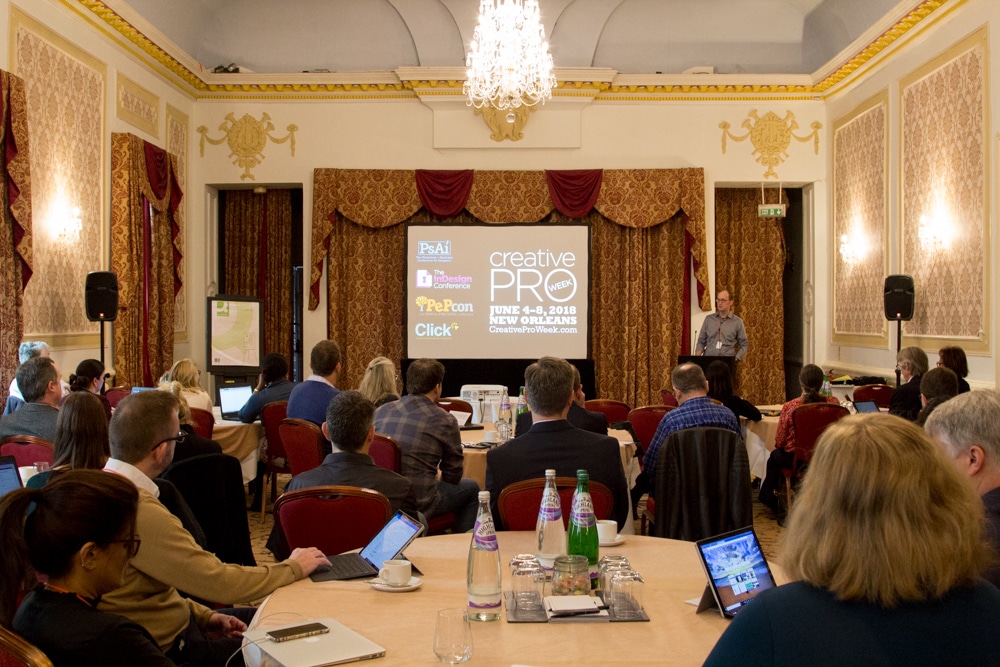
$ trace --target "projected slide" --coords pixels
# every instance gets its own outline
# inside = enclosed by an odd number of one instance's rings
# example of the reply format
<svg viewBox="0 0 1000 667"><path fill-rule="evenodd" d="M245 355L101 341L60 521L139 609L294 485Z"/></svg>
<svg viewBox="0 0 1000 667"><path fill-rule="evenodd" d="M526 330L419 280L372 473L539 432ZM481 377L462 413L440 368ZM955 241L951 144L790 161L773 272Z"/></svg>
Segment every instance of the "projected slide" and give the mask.
<svg viewBox="0 0 1000 667"><path fill-rule="evenodd" d="M254 369L260 367L260 337L261 321L260 302L256 300L231 299L224 296L209 298L208 321L209 353L209 370L214 372L218 369L233 368L245 368Z"/></svg>
<svg viewBox="0 0 1000 667"><path fill-rule="evenodd" d="M528 359L548 355L570 358L588 357L589 305L589 228L584 225L493 225L430 226L412 225L407 227L407 294L406 299L407 353L409 357L457 358Z"/></svg>

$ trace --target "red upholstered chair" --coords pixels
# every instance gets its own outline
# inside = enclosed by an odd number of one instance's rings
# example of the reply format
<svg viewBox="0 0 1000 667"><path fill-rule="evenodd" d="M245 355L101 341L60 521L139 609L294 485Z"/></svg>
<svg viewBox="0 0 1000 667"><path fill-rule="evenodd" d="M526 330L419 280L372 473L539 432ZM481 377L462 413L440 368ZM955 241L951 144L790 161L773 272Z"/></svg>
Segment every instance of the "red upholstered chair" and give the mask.
<svg viewBox="0 0 1000 667"><path fill-rule="evenodd" d="M539 508L545 485L545 478L536 478L517 482L508 486L502 490L498 499L498 511L500 522L504 530L521 531L535 529ZM590 480L588 488L593 502L595 517L599 520L613 518L614 499L608 487L602 483ZM576 477L556 477L556 484L560 499L564 526L568 527L572 499L577 483Z"/></svg>
<svg viewBox="0 0 1000 667"><path fill-rule="evenodd" d="M0 667L53 667L53 664L42 651L10 630L0 626Z"/></svg>
<svg viewBox="0 0 1000 667"><path fill-rule="evenodd" d="M672 388L667 387L661 389L661 397L664 405L675 407L678 407L678 402L676 398L673 393Z"/></svg>
<svg viewBox="0 0 1000 667"><path fill-rule="evenodd" d="M0 440L0 455L14 457L18 466L30 466L38 462L45 462L52 464L54 460L53 443L40 437L25 435L13 435Z"/></svg>
<svg viewBox="0 0 1000 667"><path fill-rule="evenodd" d="M466 413L470 416L466 418L466 421L470 420L473 410L472 405L463 400L456 398L443 398L436 401L436 405L449 413L454 411Z"/></svg>
<svg viewBox="0 0 1000 667"><path fill-rule="evenodd" d="M607 399L593 399L585 402L585 409L598 412L605 414L610 424L615 422L627 420L630 407L625 403L620 401Z"/></svg>
<svg viewBox="0 0 1000 667"><path fill-rule="evenodd" d="M262 477L261 498L261 518L265 516L268 484L270 483L271 499L273 504L277 495L277 474L291 474L285 449L282 443L278 427L287 415L287 401L276 401L264 405L261 411L261 420L267 443L266 451L262 453L262 461L266 467Z"/></svg>
<svg viewBox="0 0 1000 667"><path fill-rule="evenodd" d="M892 387L885 384L871 384L860 386L854 389L853 396L853 401L875 401L879 408L886 411L890 406L890 400L892 391Z"/></svg>
<svg viewBox="0 0 1000 667"><path fill-rule="evenodd" d="M131 385L123 385L111 388L106 391L105 396L113 410L120 401L131 393Z"/></svg>
<svg viewBox="0 0 1000 667"><path fill-rule="evenodd" d="M793 488L804 474L807 464L811 460L816 443L824 430L831 424L840 419L849 415L849 411L840 405L823 402L801 405L793 411L792 416L795 439L795 448L792 466L782 470L785 477L787 506L790 510Z"/></svg>
<svg viewBox="0 0 1000 667"><path fill-rule="evenodd" d="M320 428L311 422L302 419L286 418L279 425L280 438L283 443L292 475L297 475L317 467L321 464L323 447L325 439Z"/></svg>
<svg viewBox="0 0 1000 667"><path fill-rule="evenodd" d="M649 405L635 408L628 413L628 421L632 424L633 430L638 437L643 448L648 447L657 428L664 415L674 407L663 405Z"/></svg>
<svg viewBox="0 0 1000 667"><path fill-rule="evenodd" d="M455 516L453 512L446 512L433 517L427 517L428 525L427 536L444 534L454 526Z"/></svg>
<svg viewBox="0 0 1000 667"><path fill-rule="evenodd" d="M215 420L214 416L212 412L204 409L191 407L190 411L195 433L206 439L212 439L212 435L214 430Z"/></svg>
<svg viewBox="0 0 1000 667"><path fill-rule="evenodd" d="M389 436L376 433L369 450L369 454L372 458L377 466L390 470L397 473L401 472L401 451L398 442Z"/></svg>
<svg viewBox="0 0 1000 667"><path fill-rule="evenodd" d="M363 547L379 532L392 516L391 504L386 496L373 490L347 486L321 486L284 493L276 501L274 507L275 522L279 525L286 539L289 549L314 546L330 556Z"/></svg>

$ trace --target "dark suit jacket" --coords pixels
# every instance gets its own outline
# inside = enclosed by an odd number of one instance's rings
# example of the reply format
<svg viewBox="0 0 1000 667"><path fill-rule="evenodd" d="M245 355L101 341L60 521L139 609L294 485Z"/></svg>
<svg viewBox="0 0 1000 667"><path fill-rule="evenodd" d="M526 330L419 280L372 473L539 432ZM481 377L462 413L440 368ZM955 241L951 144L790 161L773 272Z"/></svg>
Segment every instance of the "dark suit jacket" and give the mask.
<svg viewBox="0 0 1000 667"><path fill-rule="evenodd" d="M25 403L17 411L0 418L0 438L16 435L29 435L39 437L50 441L54 441L56 419L58 415L58 409L43 403Z"/></svg>
<svg viewBox="0 0 1000 667"><path fill-rule="evenodd" d="M490 492L494 521L500 518L495 506L502 490L511 484L522 480L545 477L545 469L554 468L557 476L575 477L578 469L587 469L591 480L602 483L610 489L614 499L614 515L620 531L630 519L628 487L621 461L619 442L612 437L596 434L576 428L565 419L533 424L527 432L487 453L486 487Z"/></svg>
<svg viewBox="0 0 1000 667"><path fill-rule="evenodd" d="M572 402L567 417L568 422L579 429L604 435L608 434L608 423L606 414L585 409ZM532 424L532 417L530 411L517 416L515 436L521 435L527 432Z"/></svg>
<svg viewBox="0 0 1000 667"><path fill-rule="evenodd" d="M923 375L915 375L908 382L893 389L890 398L889 413L902 417L910 421L916 421L923 406L920 393L920 383Z"/></svg>

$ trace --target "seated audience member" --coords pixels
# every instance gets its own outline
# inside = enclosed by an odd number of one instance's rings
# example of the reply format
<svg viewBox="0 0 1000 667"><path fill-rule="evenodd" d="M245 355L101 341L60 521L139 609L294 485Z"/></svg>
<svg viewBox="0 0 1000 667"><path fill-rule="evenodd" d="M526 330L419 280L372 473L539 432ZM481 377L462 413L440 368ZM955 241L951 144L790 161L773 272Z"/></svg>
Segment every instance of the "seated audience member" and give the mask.
<svg viewBox="0 0 1000 667"><path fill-rule="evenodd" d="M161 385L160 389L168 391L178 398L178 416L180 424L180 431L185 434L185 438L176 440L172 462L176 462L202 454L223 453L220 445L215 441L200 435L195 431L195 425L190 408L184 396L184 392L179 383L173 381L167 385Z"/></svg>
<svg viewBox="0 0 1000 667"><path fill-rule="evenodd" d="M54 460L52 468L32 476L25 485L31 488L43 488L52 476L71 469L87 469L102 470L110 456L108 423L104 416L103 406L96 396L88 392L78 391L70 394L59 411L56 423L54 442Z"/></svg>
<svg viewBox="0 0 1000 667"><path fill-rule="evenodd" d="M709 383L709 397L718 401L728 408L738 417L743 417L751 421L758 421L762 420L762 415L755 405L734 394L732 378L729 367L725 362L715 361L710 364L706 375Z"/></svg>
<svg viewBox="0 0 1000 667"><path fill-rule="evenodd" d="M373 403L391 395L394 401L398 396L397 384L398 376L392 361L385 357L380 356L375 358L369 363L357 391Z"/></svg>
<svg viewBox="0 0 1000 667"><path fill-rule="evenodd" d="M463 453L458 423L451 415L437 406L436 401L440 398L445 368L439 361L431 359L419 359L412 362L407 370L406 381L407 394L398 400L385 404L376 410L374 420L376 432L393 437L399 443L402 454L401 473L411 482L411 494L404 506L404 510L422 512L428 519L446 512L455 512L454 532L465 532L473 527L478 506L478 485L475 480L463 478Z"/></svg>
<svg viewBox="0 0 1000 667"><path fill-rule="evenodd" d="M902 417L910 421L916 421L922 406L920 398L920 383L923 375L928 369L928 359L926 353L918 347L912 346L901 349L897 356L897 365L900 370L901 382L891 393L889 413Z"/></svg>
<svg viewBox="0 0 1000 667"><path fill-rule="evenodd" d="M825 397L820 393L824 379L824 374L821 368L813 364L808 364L803 367L799 377L802 395L785 403L780 414L775 437L775 446L767 462L765 478L761 484L758 497L761 503L777 513L780 509L776 491L785 484L782 470L790 467L794 461L795 438L793 416L794 410L804 404L824 402L840 404L834 396Z"/></svg>
<svg viewBox="0 0 1000 667"><path fill-rule="evenodd" d="M69 380L69 392L64 392L63 403L67 400L70 392L77 392L84 391L94 394L101 402L105 411L106 419L110 421L112 410L109 402L103 393L105 382L105 366L97 359L86 359L77 366L75 374L71 374Z"/></svg>
<svg viewBox="0 0 1000 667"><path fill-rule="evenodd" d="M357 391L350 390L339 393L331 400L327 410L327 418L321 428L332 445L332 452L326 456L320 466L293 477L285 487L285 492L329 485L342 485L372 489L386 496L395 512L401 509L410 492L411 482L401 475L376 465L368 453L375 433L373 418L375 409L373 403ZM267 545L277 557L282 553L280 527L275 525Z"/></svg>
<svg viewBox="0 0 1000 667"><path fill-rule="evenodd" d="M48 344L43 341L25 341L20 344L18 350L18 361L19 365L24 363L29 359L37 357L51 357L51 350ZM8 396L23 400L23 396L15 376L9 385ZM68 393L70 389L68 384L60 379L64 395Z"/></svg>
<svg viewBox="0 0 1000 667"><path fill-rule="evenodd" d="M679 406L666 414L660 422L643 459L643 473L635 484L637 488L642 484L642 490L652 491L652 482L655 478L659 450L673 432L688 428L709 427L723 428L741 434L738 420L731 410L725 406L716 404L707 396L709 385L701 368L691 362L674 367L671 376L672 389Z"/></svg>
<svg viewBox="0 0 1000 667"><path fill-rule="evenodd" d="M764 592L741 609L709 655L704 665L1000 665L1000 644L986 639L1000 623L1000 590L979 577L991 556L982 536L982 505L939 448L917 426L887 413L850 416L831 425L822 435L790 514L781 549L781 563L790 583Z"/></svg>
<svg viewBox="0 0 1000 667"><path fill-rule="evenodd" d="M621 531L630 518L628 488L621 460L619 443L615 438L586 431L574 426L567 418L579 386L573 367L565 360L552 357L543 357L525 370L525 388L527 401L531 407L532 423L526 432L487 453L486 483L495 513L500 493L510 484L527 479L544 478L546 469L555 469L557 476L575 477L578 469L588 470L590 480L605 484L614 496L614 516ZM494 513L495 522L500 518Z"/></svg>
<svg viewBox="0 0 1000 667"><path fill-rule="evenodd" d="M140 490L136 530L143 538L143 548L127 567L122 585L102 598L99 604L101 610L121 614L146 628L164 653L178 664L222 666L241 645L241 634L255 610L251 608L214 611L180 595L177 589L196 592L201 598L220 603L244 602L265 596L277 588L307 576L319 565L329 563L324 555L315 548L295 549L288 560L272 565L249 567L222 563L216 556L201 549L181 523L157 498L159 490L152 480L165 470L172 460L175 443L184 437L179 425L177 397L166 391L145 391L125 397L118 405L110 425L110 446L112 457L105 468L130 480ZM238 654L233 662L243 664Z"/></svg>
<svg viewBox="0 0 1000 667"><path fill-rule="evenodd" d="M606 414L585 409L586 398L578 369L571 365L574 376L574 381L573 401L570 406L566 419L570 424L579 429L604 435L608 435L608 422ZM533 418L530 410L516 417L515 437L525 433L531 428Z"/></svg>
<svg viewBox="0 0 1000 667"><path fill-rule="evenodd" d="M276 353L269 353L262 359L262 370L259 376L258 383L253 394L239 412L239 420L244 423L251 423L259 419L263 407L269 403L288 400L289 396L297 383L287 380L288 368L288 363L283 355Z"/></svg>
<svg viewBox="0 0 1000 667"><path fill-rule="evenodd" d="M954 346L947 346L940 349L938 353L939 357L937 364L938 367L944 367L950 369L955 373L958 379L958 393L965 393L970 391L970 386L966 379L969 372L968 363L965 351L962 347Z"/></svg>
<svg viewBox="0 0 1000 667"><path fill-rule="evenodd" d="M58 369L50 357L34 357L20 365L16 373L15 379L22 391L26 403L13 413L0 417L0 439L13 435L30 435L53 441L59 404L62 398L62 388Z"/></svg>
<svg viewBox="0 0 1000 667"><path fill-rule="evenodd" d="M958 394L958 376L948 368L940 367L929 370L922 378L920 385L921 399L923 407L916 420L917 426L923 426L930 415L937 407Z"/></svg>
<svg viewBox="0 0 1000 667"><path fill-rule="evenodd" d="M341 350L335 341L324 340L317 343L311 351L310 362L312 373L304 382L298 384L289 395L287 409L287 417L307 420L319 426L325 422L327 406L332 398L340 392L335 385L341 369ZM329 443L325 443L324 455L330 453Z"/></svg>
<svg viewBox="0 0 1000 667"><path fill-rule="evenodd" d="M951 462L965 478L970 487L981 497L986 517L985 536L995 549L1000 553L1000 393L994 390L975 390L952 398L936 409L925 422L925 430L940 445ZM1000 587L1000 562L995 561L983 577Z"/></svg>
<svg viewBox="0 0 1000 667"><path fill-rule="evenodd" d="M122 616L98 611L94 606L100 597L121 584L125 566L141 545L135 530L138 491L126 479L95 470L68 471L41 490L29 489L13 491L0 499L0 538L4 575L0 580L0 622L43 651L55 666L131 667L135 665L173 666L144 628ZM38 574L46 579L26 595L19 609L16 604L22 583Z"/></svg>
<svg viewBox="0 0 1000 667"><path fill-rule="evenodd" d="M173 382L179 385L179 395L185 399L189 407L197 408L212 411L213 407L213 402L210 396L200 385L200 371L191 359L181 359L173 364L170 370L161 379L160 388L169 390Z"/></svg>

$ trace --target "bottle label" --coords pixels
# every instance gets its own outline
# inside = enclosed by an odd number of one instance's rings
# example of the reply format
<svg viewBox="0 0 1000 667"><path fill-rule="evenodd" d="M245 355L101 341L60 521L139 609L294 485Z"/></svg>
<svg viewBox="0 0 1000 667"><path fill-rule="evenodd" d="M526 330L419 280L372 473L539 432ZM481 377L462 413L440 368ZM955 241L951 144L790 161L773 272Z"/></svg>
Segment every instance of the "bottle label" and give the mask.
<svg viewBox="0 0 1000 667"><path fill-rule="evenodd" d="M573 500L573 504L571 512L571 521L582 527L587 528L596 526L596 520L593 507L592 500L589 494L576 494Z"/></svg>
<svg viewBox="0 0 1000 667"><path fill-rule="evenodd" d="M498 544L493 521L491 515L481 519L477 519L474 529L474 542L477 548L487 551L498 551Z"/></svg>
<svg viewBox="0 0 1000 667"><path fill-rule="evenodd" d="M559 497L557 493L545 493L542 498L538 517L544 521L553 521L562 519L561 505Z"/></svg>

